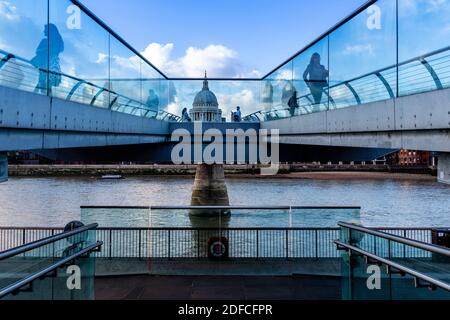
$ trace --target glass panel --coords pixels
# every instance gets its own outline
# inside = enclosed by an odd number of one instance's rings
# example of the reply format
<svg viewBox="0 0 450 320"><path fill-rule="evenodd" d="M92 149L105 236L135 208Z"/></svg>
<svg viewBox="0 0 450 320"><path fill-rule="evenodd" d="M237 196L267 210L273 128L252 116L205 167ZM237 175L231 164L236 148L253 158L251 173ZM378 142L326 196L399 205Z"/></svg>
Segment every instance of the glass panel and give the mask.
<svg viewBox="0 0 450 320"><path fill-rule="evenodd" d="M46 94L46 82L47 76L45 71L48 69L48 59L47 38L44 34L44 28L47 24L47 0L37 0L35 1L23 0L0 1L0 85L15 88L22 90ZM40 72L39 69L45 70Z"/></svg>
<svg viewBox="0 0 450 320"><path fill-rule="evenodd" d="M232 112L236 111L239 105L242 114L249 114L260 110L260 85L259 81L255 81L225 80L221 81L213 80L208 80L208 85L210 90L216 96L219 108L222 112L222 117L228 121L232 121ZM194 100L197 94L202 91L203 84L203 80L184 80L180 81L170 81L169 101L171 101L168 107L168 112L175 114L180 116L185 107L189 112L193 106Z"/></svg>
<svg viewBox="0 0 450 320"><path fill-rule="evenodd" d="M405 0L398 0L399 6L398 10L399 18L399 62L401 63L399 77L399 91L400 95L405 95L417 93L448 87L450 86L449 77L450 70L449 47L449 42L450 30L448 27L448 18L450 14L450 0L444 0L439 1L421 0L411 1Z"/></svg>
<svg viewBox="0 0 450 320"><path fill-rule="evenodd" d="M293 60L293 69L294 85L297 90L297 95L299 99L299 108L290 109L290 114L305 114L328 110L328 98L327 94L328 90L328 78L329 74L328 59L328 36L304 52Z"/></svg>
<svg viewBox="0 0 450 320"><path fill-rule="evenodd" d="M389 273L386 265L379 265L374 262L367 261L365 257L354 253L350 255L345 250L342 254L342 286L344 299L391 299L395 300L410 299L450 299L450 294L444 290L438 289L432 291L427 289L427 284L422 282L418 283L426 286L423 288L416 288L414 278L410 275L401 275L398 270L390 269ZM450 283L450 259L446 256L394 241L347 228L341 228L341 241L362 249L377 256L391 261L445 283ZM381 280L378 288L370 287L376 280L374 271Z"/></svg>
<svg viewBox="0 0 450 320"><path fill-rule="evenodd" d="M89 230L21 254L1 261L0 266L0 288L5 288L57 262L62 259L73 255L96 242L96 230ZM45 278L34 281L30 291L22 291L15 295L9 295L4 298L6 300L55 300L78 299L88 300L94 298L94 275L95 265L94 256L87 258L83 258L76 261L71 266L77 266L80 268L81 282L81 288L78 290L71 290L67 285L68 277L73 273L68 271L68 267L60 268L55 277L49 276Z"/></svg>
<svg viewBox="0 0 450 320"><path fill-rule="evenodd" d="M330 84L331 99L335 101L337 107L343 107L390 98L389 91L384 83L376 76L374 72L383 71L387 68L395 68L397 58L396 53L396 2L391 0L380 0L332 33L330 37ZM393 82L389 82L391 91L396 93L396 86L392 87Z"/></svg>
<svg viewBox="0 0 450 320"><path fill-rule="evenodd" d="M141 66L142 68L142 101L141 101L145 108L148 109L148 113L149 117L156 118L158 111L167 109L167 90L162 84L167 80L162 80L162 78L156 70L155 70L149 65L143 62Z"/></svg>
<svg viewBox="0 0 450 320"><path fill-rule="evenodd" d="M268 77L266 81L269 81L272 88L273 94L273 99L272 108L268 111L266 111L266 120L271 120L275 119L288 117L291 115L288 103L292 97L295 91L297 90L293 81L293 61L290 61L283 66ZM265 85L270 88L267 83Z"/></svg>
<svg viewBox="0 0 450 320"><path fill-rule="evenodd" d="M110 86L111 91L118 94L123 99L119 100L115 106L119 108L123 106L132 106L134 102L136 108L141 105L142 97L141 65L141 59L134 53L123 45L123 44L116 39L111 37L110 46L111 55ZM133 109L130 113L141 112L137 109Z"/></svg>
<svg viewBox="0 0 450 320"><path fill-rule="evenodd" d="M103 88L108 88L109 70L109 34L93 20L84 13L70 1L50 1L50 22L49 26L50 48L49 60L50 64L49 86L53 96L62 99L69 99L73 101L88 104L94 101L94 105L101 107L109 108L109 96L107 92L100 94ZM66 12L75 12L72 17ZM78 17L76 14L78 9L80 13Z"/></svg>

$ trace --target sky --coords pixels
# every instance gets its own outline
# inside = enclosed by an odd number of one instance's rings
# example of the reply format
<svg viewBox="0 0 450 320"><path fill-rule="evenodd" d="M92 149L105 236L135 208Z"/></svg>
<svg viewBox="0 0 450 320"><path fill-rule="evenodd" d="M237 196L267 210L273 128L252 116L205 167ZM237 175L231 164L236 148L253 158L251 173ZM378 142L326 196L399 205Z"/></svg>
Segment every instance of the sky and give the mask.
<svg viewBox="0 0 450 320"><path fill-rule="evenodd" d="M259 77L267 73L322 34L365 2L365 0L284 0L279 1L269 0L132 0L122 1L100 0L80 0L90 9L135 48L144 54L158 67L170 76L201 77L204 69L208 69L211 76L236 77Z"/></svg>

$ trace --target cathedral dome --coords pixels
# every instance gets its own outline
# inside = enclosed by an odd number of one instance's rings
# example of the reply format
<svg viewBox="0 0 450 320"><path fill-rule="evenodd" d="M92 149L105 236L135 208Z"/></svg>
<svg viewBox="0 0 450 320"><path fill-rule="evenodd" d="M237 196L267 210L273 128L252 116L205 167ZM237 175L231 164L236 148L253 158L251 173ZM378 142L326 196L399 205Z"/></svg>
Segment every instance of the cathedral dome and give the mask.
<svg viewBox="0 0 450 320"><path fill-rule="evenodd" d="M205 74L205 78L203 82L203 88L196 96L193 103L193 107L189 113L193 121L210 122L222 122L222 112L219 108L219 104L216 96L209 88L206 71Z"/></svg>
<svg viewBox="0 0 450 320"><path fill-rule="evenodd" d="M218 101L216 95L212 92L209 89L208 81L207 80L205 75L205 79L203 83L203 89L196 96L193 103L193 107L219 107Z"/></svg>

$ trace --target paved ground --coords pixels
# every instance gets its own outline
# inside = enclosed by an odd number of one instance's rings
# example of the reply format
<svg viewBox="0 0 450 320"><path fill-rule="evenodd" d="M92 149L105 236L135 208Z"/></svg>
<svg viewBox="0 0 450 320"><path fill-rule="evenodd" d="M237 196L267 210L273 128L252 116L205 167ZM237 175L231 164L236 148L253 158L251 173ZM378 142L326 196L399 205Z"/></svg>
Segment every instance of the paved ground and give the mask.
<svg viewBox="0 0 450 320"><path fill-rule="evenodd" d="M207 276L128 276L126 277L104 277L96 278L95 291L97 300L329 300L341 299L341 289L340 277L267 277Z"/></svg>

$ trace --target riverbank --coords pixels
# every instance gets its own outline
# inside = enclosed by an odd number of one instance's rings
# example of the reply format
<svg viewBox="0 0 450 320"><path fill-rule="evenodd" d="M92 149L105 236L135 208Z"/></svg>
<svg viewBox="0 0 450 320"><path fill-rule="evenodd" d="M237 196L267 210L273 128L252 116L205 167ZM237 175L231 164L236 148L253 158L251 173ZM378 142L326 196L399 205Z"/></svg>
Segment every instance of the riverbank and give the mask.
<svg viewBox="0 0 450 320"><path fill-rule="evenodd" d="M435 179L435 169L425 166L403 167L397 166L366 164L343 164L337 165L328 164L324 165L320 164L291 164L289 165L281 165L278 175L272 176L261 176L259 167L250 165L225 165L225 172L227 178L240 177L248 177L265 179L276 178L299 179L335 180L346 179L395 179L408 180L412 179L431 180ZM119 175L125 177L130 176L184 176L193 177L196 172L196 165L136 165L131 165L9 165L9 177L80 177L84 176L91 177L100 177L106 175Z"/></svg>

